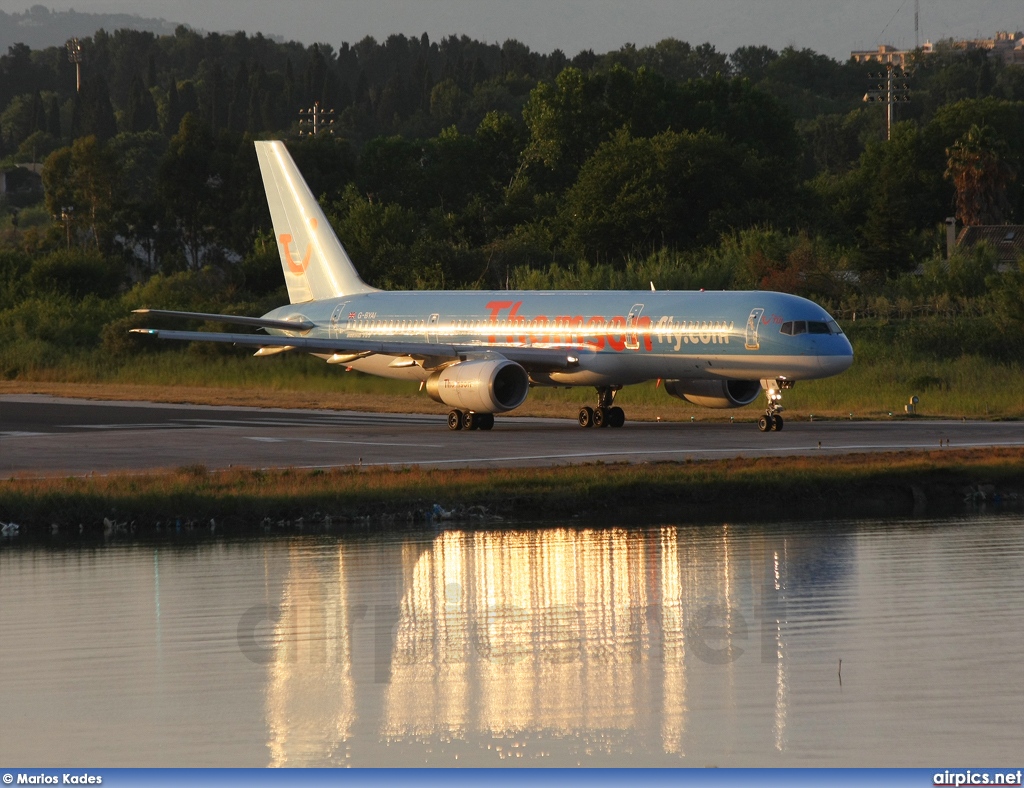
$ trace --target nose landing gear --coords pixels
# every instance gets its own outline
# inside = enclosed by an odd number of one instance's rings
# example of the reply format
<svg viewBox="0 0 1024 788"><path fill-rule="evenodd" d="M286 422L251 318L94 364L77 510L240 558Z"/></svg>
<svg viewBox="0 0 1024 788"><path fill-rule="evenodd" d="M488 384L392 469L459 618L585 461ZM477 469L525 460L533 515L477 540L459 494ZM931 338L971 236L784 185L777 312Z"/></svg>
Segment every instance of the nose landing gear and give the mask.
<svg viewBox="0 0 1024 788"><path fill-rule="evenodd" d="M625 421L625 414L621 407L613 405L615 395L620 387L598 387L598 404L597 408L585 407L581 408L578 414L578 422L581 427L610 427L617 428L622 427Z"/></svg>
<svg viewBox="0 0 1024 788"><path fill-rule="evenodd" d="M758 428L761 432L780 431L784 428L784 421L781 415L783 408L781 404L782 390L792 388L794 381L765 379L761 381L767 400L767 407L764 415L758 419Z"/></svg>

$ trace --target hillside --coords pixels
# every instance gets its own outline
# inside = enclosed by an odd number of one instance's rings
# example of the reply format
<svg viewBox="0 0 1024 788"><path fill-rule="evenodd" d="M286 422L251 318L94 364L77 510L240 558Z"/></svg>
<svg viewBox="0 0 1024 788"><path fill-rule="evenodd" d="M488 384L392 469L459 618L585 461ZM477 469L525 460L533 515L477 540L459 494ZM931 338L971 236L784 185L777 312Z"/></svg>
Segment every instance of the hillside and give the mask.
<svg viewBox="0 0 1024 788"><path fill-rule="evenodd" d="M35 5L21 13L6 13L0 10L0 53L17 43L23 43L33 49L41 49L53 46L61 46L70 38L91 36L98 30L130 29L161 34L172 34L178 24L161 19L150 19L131 14L86 13L73 10L65 11L53 11L41 5Z"/></svg>

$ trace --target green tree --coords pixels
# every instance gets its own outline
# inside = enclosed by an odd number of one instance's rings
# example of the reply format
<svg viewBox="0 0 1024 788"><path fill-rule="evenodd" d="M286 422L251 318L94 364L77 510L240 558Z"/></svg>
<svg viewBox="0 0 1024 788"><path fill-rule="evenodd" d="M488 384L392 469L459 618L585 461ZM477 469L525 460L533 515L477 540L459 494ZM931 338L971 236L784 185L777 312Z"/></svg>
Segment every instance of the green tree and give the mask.
<svg viewBox="0 0 1024 788"><path fill-rule="evenodd" d="M688 248L712 241L722 232L767 218L768 202L776 194L777 180L766 175L765 165L749 152L728 142L724 137L703 131L694 133L668 131L649 138L635 138L622 129L599 148L581 170L577 182L566 194L559 215L568 249L591 260L608 259L622 261L628 253L647 252L663 247Z"/></svg>
<svg viewBox="0 0 1024 788"><path fill-rule="evenodd" d="M859 228L865 268L890 275L912 269L920 258L929 252L927 241L921 236L943 220L945 196L940 172L930 165L925 140L915 124L907 122L895 125L891 140L871 144L864 153L856 177L867 198L867 210Z"/></svg>
<svg viewBox="0 0 1024 788"><path fill-rule="evenodd" d="M585 74L580 69L569 67L560 73L554 84L540 83L531 93L523 112L531 136L524 154L526 161L542 165L554 174L556 184L567 185L611 129L607 109L603 100L604 82L598 77Z"/></svg>
<svg viewBox="0 0 1024 788"><path fill-rule="evenodd" d="M345 190L342 200L335 204L336 217L333 222L338 234L361 274L367 281L378 286L404 286L410 273L408 263L410 249L416 241L422 224L412 211L394 203L389 204L363 197L353 184Z"/></svg>
<svg viewBox="0 0 1024 788"><path fill-rule="evenodd" d="M455 124L461 119L464 105L469 98L463 90L450 78L434 85L430 94L430 115L445 126Z"/></svg>
<svg viewBox="0 0 1024 788"><path fill-rule="evenodd" d="M35 97L29 93L13 97L0 114L0 134L4 135L11 144L18 145L33 133L38 130L35 105Z"/></svg>
<svg viewBox="0 0 1024 788"><path fill-rule="evenodd" d="M73 233L85 229L87 242L103 253L109 253L112 247L114 231L112 222L116 208L117 164L103 144L94 136L76 139L70 148L59 149L49 156L44 164L42 175L47 209L54 216L70 215L69 226Z"/></svg>
<svg viewBox="0 0 1024 788"><path fill-rule="evenodd" d="M224 183L223 175L216 167L213 137L195 115L189 113L183 118L177 134L171 140L158 169L158 186L167 220L173 226L176 238L175 245L183 252L185 265L193 270L202 268L216 238L218 221L223 221L219 193Z"/></svg>
<svg viewBox="0 0 1024 788"><path fill-rule="evenodd" d="M125 127L128 132L143 132L158 129L157 108L152 96L140 77L136 76L131 85L128 103L125 115Z"/></svg>
<svg viewBox="0 0 1024 788"><path fill-rule="evenodd" d="M157 262L159 231L162 215L157 176L162 158L167 148L167 140L154 130L140 133L123 133L114 138L107 146L110 155L118 164L118 177L116 187L118 197L114 221L118 234L133 254L137 251L142 253L146 267L153 271Z"/></svg>
<svg viewBox="0 0 1024 788"><path fill-rule="evenodd" d="M493 193L502 194L510 185L519 165L519 156L526 142L526 130L524 124L505 112L491 111L483 119L475 132L480 151L480 162Z"/></svg>
<svg viewBox="0 0 1024 788"><path fill-rule="evenodd" d="M95 136L101 143L117 135L117 125L106 81L101 74L83 82L81 91L76 95L72 119L72 137Z"/></svg>
<svg viewBox="0 0 1024 788"><path fill-rule="evenodd" d="M728 57L734 73L738 76L749 79L756 84L766 77L770 65L779 58L779 52L766 46L744 46L738 48Z"/></svg>

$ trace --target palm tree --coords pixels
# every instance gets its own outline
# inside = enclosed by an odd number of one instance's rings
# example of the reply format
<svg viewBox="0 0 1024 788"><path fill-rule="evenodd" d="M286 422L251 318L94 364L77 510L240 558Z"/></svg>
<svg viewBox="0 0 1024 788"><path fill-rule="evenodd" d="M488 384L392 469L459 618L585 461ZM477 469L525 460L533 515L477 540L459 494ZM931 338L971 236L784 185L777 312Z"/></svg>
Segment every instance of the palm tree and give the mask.
<svg viewBox="0 0 1024 788"><path fill-rule="evenodd" d="M996 137L990 127L975 124L946 151L948 157L945 177L952 181L956 190L956 217L965 226L1002 223L1009 213L1010 207L1007 197L1007 187L1017 177L1012 167L1002 158L1006 151L1006 144Z"/></svg>

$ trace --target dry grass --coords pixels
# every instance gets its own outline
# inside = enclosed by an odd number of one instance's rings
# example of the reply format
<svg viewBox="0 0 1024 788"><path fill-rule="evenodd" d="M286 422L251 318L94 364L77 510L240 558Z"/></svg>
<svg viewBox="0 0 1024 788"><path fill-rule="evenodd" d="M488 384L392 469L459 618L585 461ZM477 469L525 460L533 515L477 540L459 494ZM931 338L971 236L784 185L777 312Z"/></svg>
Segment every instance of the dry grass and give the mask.
<svg viewBox="0 0 1024 788"><path fill-rule="evenodd" d="M575 515L609 521L664 519L681 522L689 518L762 519L911 514L921 494L947 514L963 501L964 485L992 484L1015 496L1024 490L1024 449L915 452L876 455L743 459L702 462L497 469L365 469L256 471L235 469L212 472L200 466L162 473L64 478L29 478L0 481L0 518L39 525L101 523L104 517L148 523L184 518L204 522L213 517L242 531L254 528L263 518L307 518L315 521L329 514L338 521L406 522L414 511L439 503L446 509L481 505L506 517L537 519L566 518Z"/></svg>
<svg viewBox="0 0 1024 788"><path fill-rule="evenodd" d="M380 391L355 391L285 390L277 388L97 383L10 380L0 382L0 394L35 394L108 401L136 401L223 406L340 410L371 412L445 414L450 408L432 401L425 393L392 393ZM734 420L738 423L754 423L763 411L761 399L748 407L731 410L712 410L695 406L668 396L649 384L624 388L615 402L625 408L628 420L678 422L689 421L716 422ZM595 405L593 389L579 388L571 390L533 390L523 406L501 418L530 417L574 418L581 404ZM786 420L805 421L812 413L816 419L844 419L849 417L849 403L829 401L827 397L814 397L814 404L807 404L809 386L835 386L831 381L813 381L785 396ZM985 414L953 409L949 414L923 408L921 415L931 418L986 417L1019 418L1021 408ZM885 411L865 406L854 415L857 419L888 418ZM894 415L903 416L901 407L893 406Z"/></svg>
<svg viewBox="0 0 1024 788"><path fill-rule="evenodd" d="M396 394L380 392L332 392L251 388L139 385L116 383L72 383L14 380L0 382L0 394L35 394L109 401L142 401L178 404L183 403L222 406L277 407L396 413L447 413L450 408L435 402L424 394ZM687 421L694 415L700 420L727 420L733 414L737 421L755 422L762 409L753 406L742 411L722 412L697 409L664 395L662 404L638 403L634 393L627 389L618 401L626 407L628 419L639 421ZM541 417L574 418L581 403L595 405L596 396L592 389L580 389L570 393L564 391L531 393L524 405L503 417Z"/></svg>

